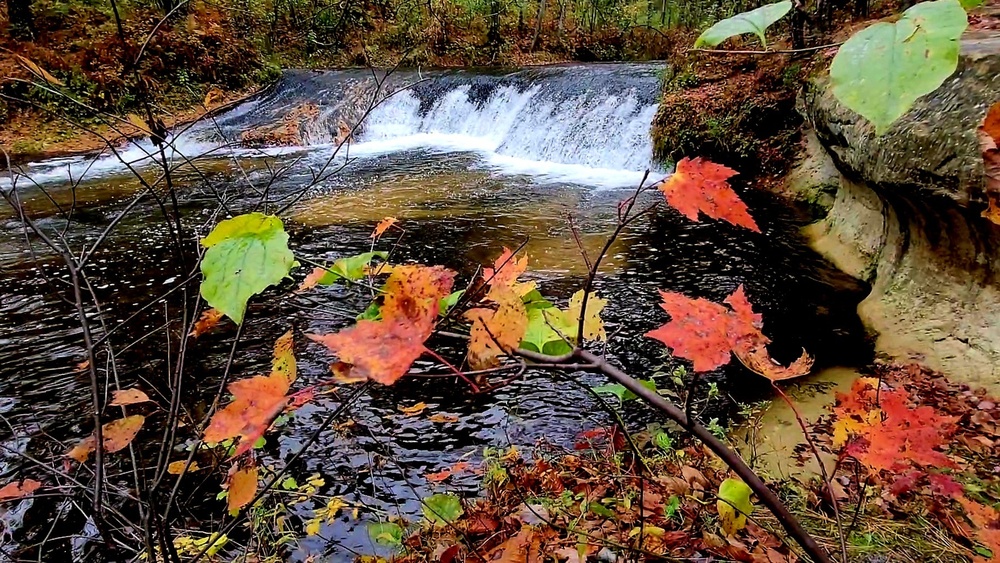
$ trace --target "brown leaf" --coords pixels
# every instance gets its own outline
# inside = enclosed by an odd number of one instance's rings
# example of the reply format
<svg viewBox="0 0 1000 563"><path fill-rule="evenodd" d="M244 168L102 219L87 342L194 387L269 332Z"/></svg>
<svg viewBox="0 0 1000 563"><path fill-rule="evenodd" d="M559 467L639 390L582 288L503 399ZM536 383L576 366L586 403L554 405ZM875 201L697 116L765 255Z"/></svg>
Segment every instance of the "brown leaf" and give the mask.
<svg viewBox="0 0 1000 563"><path fill-rule="evenodd" d="M131 389L119 390L114 391L110 406L122 406L141 403L150 402L150 398L142 391L138 389L132 388Z"/></svg>
<svg viewBox="0 0 1000 563"><path fill-rule="evenodd" d="M427 404L423 402L420 402L408 407L398 406L398 410L408 416L415 416L420 414L427 408Z"/></svg>
<svg viewBox="0 0 1000 563"><path fill-rule="evenodd" d="M20 482L12 482L0 488L0 501L16 499L22 498L28 496L41 487L41 483L32 479L26 479Z"/></svg>
<svg viewBox="0 0 1000 563"><path fill-rule="evenodd" d="M221 320L224 316L224 313L215 308L211 308L202 312L202 313L198 321L196 321L189 335L196 338L206 333L214 328Z"/></svg>
<svg viewBox="0 0 1000 563"><path fill-rule="evenodd" d="M228 508L230 512L236 511L243 507L251 501L256 494L258 483L258 470L256 466L251 466L239 470L233 473L229 478L228 491Z"/></svg>
<svg viewBox="0 0 1000 563"><path fill-rule="evenodd" d="M214 105L222 101L225 97L224 93L221 89L217 88L211 88L206 94L204 99L203 104L207 109Z"/></svg>
<svg viewBox="0 0 1000 563"><path fill-rule="evenodd" d="M35 76L55 86L64 86L63 82L56 78L43 68L32 61L20 55L15 55L22 66Z"/></svg>
<svg viewBox="0 0 1000 563"><path fill-rule="evenodd" d="M428 421L435 423L452 423L456 422L460 420L458 416L446 414L435 414L429 417L428 416Z"/></svg>
<svg viewBox="0 0 1000 563"><path fill-rule="evenodd" d="M691 488L695 489L708 490L710 487L709 481L701 471L691 466L683 466L681 470L684 480L688 483Z"/></svg>

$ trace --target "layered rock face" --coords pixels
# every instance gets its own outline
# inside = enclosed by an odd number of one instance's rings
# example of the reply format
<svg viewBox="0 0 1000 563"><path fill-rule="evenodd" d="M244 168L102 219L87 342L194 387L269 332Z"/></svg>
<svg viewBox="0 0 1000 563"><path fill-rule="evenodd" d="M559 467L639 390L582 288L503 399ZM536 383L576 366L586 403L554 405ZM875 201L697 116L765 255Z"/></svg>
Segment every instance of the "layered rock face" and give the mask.
<svg viewBox="0 0 1000 563"><path fill-rule="evenodd" d="M980 215L987 206L985 175L977 130L989 107L1000 100L1000 36L966 37L958 71L939 90L923 98L883 136L877 137L868 122L836 102L824 78L814 81L804 91L800 106L812 130L808 132L806 158L790 176L790 188L827 211L824 217L806 229L815 248L845 271L871 284L871 293L859 306L859 315L876 336L876 349L896 359L913 359L962 381L1000 393L1000 229Z"/></svg>

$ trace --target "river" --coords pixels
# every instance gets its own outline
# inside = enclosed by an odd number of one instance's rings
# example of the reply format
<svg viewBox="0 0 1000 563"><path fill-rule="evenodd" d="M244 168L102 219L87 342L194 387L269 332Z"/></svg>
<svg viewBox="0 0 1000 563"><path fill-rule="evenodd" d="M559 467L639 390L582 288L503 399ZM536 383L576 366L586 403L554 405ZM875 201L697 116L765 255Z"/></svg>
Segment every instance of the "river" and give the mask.
<svg viewBox="0 0 1000 563"><path fill-rule="evenodd" d="M377 86L370 71L290 71L266 93L172 137L176 189L186 231L204 233L216 222L220 198L231 212L281 209L296 254L320 262L369 250L374 222L393 215L405 230L398 258L451 266L462 284L506 246L522 246L530 258L530 276L547 296L566 297L580 287L584 268L569 220L581 231L581 243L593 256L614 225L616 205L644 178L667 174L653 162L649 131L659 93L658 64L561 66L509 71L397 72ZM608 300L609 354L638 376L674 367L659 345L641 336L667 319L657 304L657 288L720 300L741 284L764 318L776 358L788 361L805 348L817 357L817 367L864 365L872 355L853 308L866 291L811 252L797 233L805 219L771 194L749 189L742 193L763 233L759 235L713 221L694 223L663 207L635 225L613 247L596 291ZM291 474L301 480L316 472L325 476L323 492L362 507L359 520L345 518L293 546L294 558L323 553L329 560L348 561L357 553L386 552L369 539L363 523L385 512L417 513L421 496L445 490L476 496L480 477L469 472L440 485L423 478L462 459L481 459L483 447L531 446L541 439L570 448L582 429L607 424L609 419L581 389L530 371L525 378L491 395L474 395L447 380L410 380L390 388L377 387L348 413L354 424L329 430ZM4 206L0 210L0 392L0 474L37 474L20 454L49 459L89 432L89 379L75 367L84 357L80 328L66 297L66 272L59 259L35 240L28 241L14 212ZM108 340L116 347L116 377L125 388L136 384L165 406L163 374L176 327L164 332L165 307L177 307L176 293L161 302L156 297L187 279L195 264L176 255L159 206L146 196L135 205L94 254L87 270L101 310L87 309L98 332L119 326ZM92 243L142 189L120 160L152 182L157 174L147 155L153 145L143 140L118 149L121 154L66 158L27 164L13 184L31 217L78 250ZM233 373L244 377L266 370L273 339L292 327L296 332L301 387L327 376L330 358L323 348L305 342L302 333L332 331L347 324L342 314L363 309L365 294L333 287L296 297L292 281L256 300L250 308ZM192 345L184 407L198 413L218 382L236 328L225 326ZM281 430L270 435L262 454L266 464L289 458L336 401L329 396L301 409ZM6 510L18 530L4 548L11 551L32 542L59 502L31 499ZM295 146L248 148L237 143L245 131L286 123L296 108L310 108ZM765 396L764 385L740 366L729 366L711 375L727 393L744 401ZM335 153L334 139L367 112L371 99L381 100L356 130L349 148ZM657 416L630 405L626 417L637 430ZM55 553L78 557L82 542L65 539ZM397 406L427 403L423 416L406 416ZM291 508L296 527L313 506L306 503ZM76 517L64 536L84 534L88 527ZM457 415L455 424L432 423L427 414ZM213 498L219 483L212 479L200 495ZM292 272L298 282L309 267ZM147 426L163 417L151 413ZM10 176L0 189L12 189Z"/></svg>

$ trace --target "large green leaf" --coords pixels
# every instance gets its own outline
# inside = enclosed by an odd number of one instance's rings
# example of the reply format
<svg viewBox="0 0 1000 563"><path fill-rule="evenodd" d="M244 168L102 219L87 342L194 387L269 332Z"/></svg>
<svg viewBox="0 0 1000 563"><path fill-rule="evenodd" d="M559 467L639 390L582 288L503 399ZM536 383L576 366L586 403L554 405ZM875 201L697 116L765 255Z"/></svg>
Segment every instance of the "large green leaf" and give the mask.
<svg viewBox="0 0 1000 563"><path fill-rule="evenodd" d="M894 23L883 22L872 25L851 37L840 49L832 63L830 73L833 93L839 101L873 123L877 134L883 134L890 125L909 110L917 99L937 89L957 68L960 46L959 40L968 24L967 14L958 0L936 0L918 4L905 11L900 20Z"/></svg>
<svg viewBox="0 0 1000 563"><path fill-rule="evenodd" d="M201 285L201 294L210 305L219 310L238 324L242 322L248 300L268 287L281 281L295 264L294 257L288 246L288 236L279 218L258 213L249 213L220 222L211 233L200 242L207 248L201 264L204 279Z"/></svg>
<svg viewBox="0 0 1000 563"><path fill-rule="evenodd" d="M520 346L526 349L551 355L560 355L572 351L572 347L564 341L560 333L569 337L576 332L576 327L567 322L565 312L553 307L542 309L537 308L527 309L528 324Z"/></svg>
<svg viewBox="0 0 1000 563"><path fill-rule="evenodd" d="M404 531L400 525L390 522L372 522L367 525L368 534L376 543L384 545L401 545Z"/></svg>
<svg viewBox="0 0 1000 563"><path fill-rule="evenodd" d="M747 516L751 514L754 507L750 498L752 491L743 481L733 478L728 478L720 484L718 495L717 507L722 527L726 534L731 536L746 526Z"/></svg>
<svg viewBox="0 0 1000 563"><path fill-rule="evenodd" d="M452 494L445 494L439 493L431 496L423 500L423 512L428 521L435 523L450 523L456 521L464 512L459 498Z"/></svg>
<svg viewBox="0 0 1000 563"><path fill-rule="evenodd" d="M695 42L695 48L707 45L713 47L732 37L748 33L755 33L759 38L762 45L766 48L766 40L764 31L791 10L793 3L789 0L765 5L750 11L741 13L718 22L702 33Z"/></svg>

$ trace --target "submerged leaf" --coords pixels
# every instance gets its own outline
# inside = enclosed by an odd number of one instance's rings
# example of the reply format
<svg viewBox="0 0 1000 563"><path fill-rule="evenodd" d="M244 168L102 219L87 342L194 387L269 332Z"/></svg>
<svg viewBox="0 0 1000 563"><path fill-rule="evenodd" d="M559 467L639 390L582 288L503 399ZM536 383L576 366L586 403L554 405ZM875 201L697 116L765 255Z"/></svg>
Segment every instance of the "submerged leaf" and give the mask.
<svg viewBox="0 0 1000 563"><path fill-rule="evenodd" d="M422 508L425 518L432 523L451 523L457 520L464 512L459 498L452 494L435 494L422 501L423 506Z"/></svg>
<svg viewBox="0 0 1000 563"><path fill-rule="evenodd" d="M122 406L150 402L150 398L142 391L138 389L132 388L133 389L118 390L114 390L112 400L109 404L111 406Z"/></svg>
<svg viewBox="0 0 1000 563"><path fill-rule="evenodd" d="M41 487L41 483L32 479L25 479L20 482L12 482L0 488L0 501L10 500L23 498L33 493Z"/></svg>

